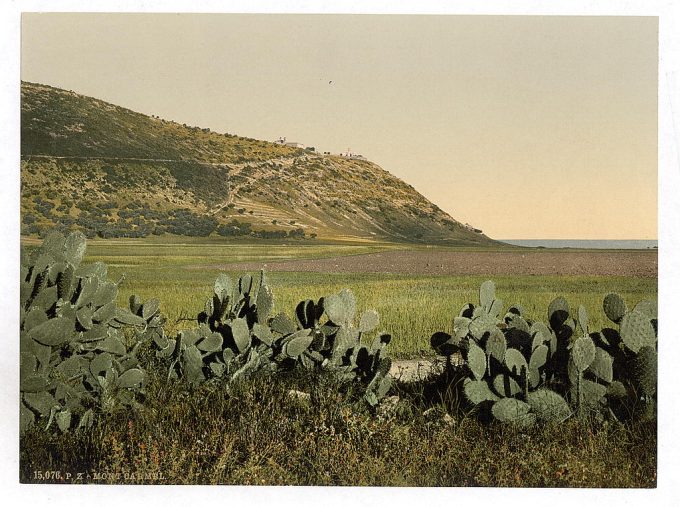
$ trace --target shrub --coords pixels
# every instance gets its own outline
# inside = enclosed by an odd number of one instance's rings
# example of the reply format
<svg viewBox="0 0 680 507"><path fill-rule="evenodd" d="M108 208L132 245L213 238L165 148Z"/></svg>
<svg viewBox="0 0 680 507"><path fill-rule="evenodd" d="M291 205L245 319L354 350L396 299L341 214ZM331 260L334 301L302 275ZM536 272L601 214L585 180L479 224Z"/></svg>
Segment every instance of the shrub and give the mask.
<svg viewBox="0 0 680 507"><path fill-rule="evenodd" d="M35 223L36 219L35 215L34 215L30 213L25 213L23 214L22 215L22 223L28 225Z"/></svg>

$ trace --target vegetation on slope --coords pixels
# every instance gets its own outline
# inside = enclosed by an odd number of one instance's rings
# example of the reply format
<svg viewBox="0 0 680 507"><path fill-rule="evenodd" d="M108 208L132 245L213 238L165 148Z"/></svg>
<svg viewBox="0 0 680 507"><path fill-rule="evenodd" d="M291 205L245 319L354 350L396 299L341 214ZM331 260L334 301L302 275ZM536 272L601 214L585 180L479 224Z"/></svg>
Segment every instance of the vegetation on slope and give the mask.
<svg viewBox="0 0 680 507"><path fill-rule="evenodd" d="M91 237L147 236L151 234L208 235L300 238L307 237L352 237L436 243L489 244L492 240L470 227L459 223L405 183L369 161L330 156L268 142L217 133L148 116L98 100L48 86L22 82L22 234L36 236L55 226L66 230L79 229Z"/></svg>
<svg viewBox="0 0 680 507"><path fill-rule="evenodd" d="M159 159L168 160L188 160L213 163L236 163L250 161L260 161L300 154L302 150L227 134L220 135L204 129L149 116L93 98L46 85L23 82L21 93L21 126L22 130L21 155L43 155L47 154L63 156Z"/></svg>

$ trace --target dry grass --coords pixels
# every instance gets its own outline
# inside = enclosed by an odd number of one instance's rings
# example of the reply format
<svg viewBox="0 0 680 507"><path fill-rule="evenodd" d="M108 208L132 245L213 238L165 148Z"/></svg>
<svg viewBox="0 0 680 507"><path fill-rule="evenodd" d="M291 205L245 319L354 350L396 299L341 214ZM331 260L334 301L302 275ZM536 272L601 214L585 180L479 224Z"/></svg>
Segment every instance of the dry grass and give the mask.
<svg viewBox="0 0 680 507"><path fill-rule="evenodd" d="M656 421L599 426L573 419L562 424L521 432L495 424L485 424L457 409L455 399L434 405L436 416L422 414L429 406L419 389L402 390L398 409L389 416L373 415L353 404L354 396L329 378L303 375L261 378L235 388L231 393L219 386L205 386L189 395L178 385L167 387L155 378L143 413L119 413L100 420L90 434L49 435L35 429L21 440L21 482L46 482L35 479L37 471L61 471L62 479L45 481L129 484L347 485L398 486L464 486L648 488L656 486ZM305 404L287 395L292 387L311 393L311 403ZM448 423L441 417L446 409L454 415Z"/></svg>

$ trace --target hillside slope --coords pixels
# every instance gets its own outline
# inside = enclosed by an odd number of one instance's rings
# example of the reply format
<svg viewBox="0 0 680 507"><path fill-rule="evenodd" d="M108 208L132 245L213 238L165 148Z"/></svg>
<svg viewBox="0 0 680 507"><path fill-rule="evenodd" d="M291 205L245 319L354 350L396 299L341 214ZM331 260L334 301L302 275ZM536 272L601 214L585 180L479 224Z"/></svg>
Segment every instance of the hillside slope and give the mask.
<svg viewBox="0 0 680 507"><path fill-rule="evenodd" d="M23 82L21 88L22 234L39 234L52 226L81 229L91 236L143 236L151 234L209 235L214 233L226 236L351 238L457 244L492 244L492 240L449 216L408 185L370 161L328 155L184 125L148 116L98 100L49 86Z"/></svg>

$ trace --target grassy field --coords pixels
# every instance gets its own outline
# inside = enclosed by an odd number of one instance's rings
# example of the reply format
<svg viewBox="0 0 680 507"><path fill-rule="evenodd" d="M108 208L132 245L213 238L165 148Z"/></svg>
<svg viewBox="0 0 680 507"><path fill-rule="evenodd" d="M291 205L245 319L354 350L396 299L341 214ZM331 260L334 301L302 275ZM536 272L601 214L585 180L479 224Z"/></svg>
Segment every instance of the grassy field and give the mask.
<svg viewBox="0 0 680 507"><path fill-rule="evenodd" d="M167 367L146 350L141 358L150 377L143 410L119 412L99 417L91 431L52 434L35 427L20 439L20 481L26 483L311 485L564 487L653 488L657 482L657 420L599 423L574 417L563 423L519 431L494 423L481 422L466 404L460 391L439 376L408 384L396 382L389 393L396 404L387 404L373 413L357 402L360 395L329 377L308 371L254 379L227 390L219 383L188 390L183 383L166 383ZM160 298L162 311L168 316L167 335L193 325L221 267L234 276L243 274L229 270L229 264L305 258L309 259L401 249L403 244L256 244L164 239L89 241L85 262L102 261L108 264L110 280L124 279L119 291L119 305L125 305L130 294ZM389 353L397 358L433 354L428 338L435 330L451 330L452 318L466 302L477 302L478 287L488 276L430 276L399 274L359 274L270 272L266 274L275 294L276 310L292 314L298 300L318 297L349 287L356 293L359 309L375 308L381 315L381 326L393 335ZM609 325L601 309L602 299L609 290L621 293L630 306L641 299L656 299L656 278L584 276L494 276L498 296L508 304L521 302L529 318L546 320L548 302L562 294L573 307L581 303L587 308L593 329ZM310 393L310 403L289 396L291 389Z"/></svg>
<svg viewBox="0 0 680 507"><path fill-rule="evenodd" d="M193 324L179 319L195 317L211 293L214 280L222 268L234 278L244 273L228 270L229 264L240 262L260 262L263 266L268 262L301 258L310 259L407 248L397 244L255 244L189 240L177 241L165 240L127 240L89 241L85 262L102 261L109 265L109 278L116 281L124 277L119 293L119 304L124 305L131 294L136 294L143 298L158 297L162 304L162 310L168 317L168 332ZM394 336L389 352L397 358L431 354L429 339L433 332L440 330L450 331L453 318L465 303L478 301L478 287L490 276L434 276L360 273L354 274L281 272L267 272L267 278L274 291L276 311L283 311L292 316L296 304L303 299L317 299L348 286L356 294L359 310L373 308L379 312L383 329ZM547 306L554 297L561 295L575 308L582 303L588 311L592 329L611 325L603 313L601 305L604 295L609 292L619 292L630 306L643 299L656 299L656 278L585 276L493 276L497 289L497 296L505 302L505 308L517 302L522 305L530 319L547 320Z"/></svg>

